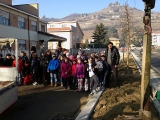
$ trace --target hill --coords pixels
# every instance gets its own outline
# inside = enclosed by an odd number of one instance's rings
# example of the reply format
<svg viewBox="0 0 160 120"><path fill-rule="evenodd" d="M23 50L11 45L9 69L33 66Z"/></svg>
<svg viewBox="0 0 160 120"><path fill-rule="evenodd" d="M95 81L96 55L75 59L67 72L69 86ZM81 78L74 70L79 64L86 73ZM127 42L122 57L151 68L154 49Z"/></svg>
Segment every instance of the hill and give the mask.
<svg viewBox="0 0 160 120"><path fill-rule="evenodd" d="M118 28L117 29L122 27L121 24L124 20L124 6L121 5L117 2L113 3L111 3L105 8L97 12L91 13L85 13L79 14L75 13L67 16L61 19L53 18L46 18L45 16L41 17L41 19L49 22L50 21L78 21L80 25L83 32L84 32L85 36L90 36L91 33L88 31L93 31L95 27L96 24L102 23L106 26L110 26ZM144 11L139 10L136 8L134 8L128 7L129 11L132 16L132 20L131 21L132 25L136 27L138 26L141 28L143 28L143 23L142 23L144 12ZM152 26L154 30L156 30L160 29L160 12L152 12Z"/></svg>

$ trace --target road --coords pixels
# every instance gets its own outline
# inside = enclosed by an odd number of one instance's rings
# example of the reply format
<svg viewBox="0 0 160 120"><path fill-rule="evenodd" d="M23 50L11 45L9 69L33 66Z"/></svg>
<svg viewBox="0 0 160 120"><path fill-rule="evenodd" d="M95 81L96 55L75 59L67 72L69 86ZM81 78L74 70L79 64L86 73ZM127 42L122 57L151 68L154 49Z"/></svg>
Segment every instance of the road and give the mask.
<svg viewBox="0 0 160 120"><path fill-rule="evenodd" d="M160 52L153 52L151 55L151 65L155 68L160 71ZM131 51L133 52L140 58L142 58L142 55L140 55L140 50L133 50L135 51Z"/></svg>

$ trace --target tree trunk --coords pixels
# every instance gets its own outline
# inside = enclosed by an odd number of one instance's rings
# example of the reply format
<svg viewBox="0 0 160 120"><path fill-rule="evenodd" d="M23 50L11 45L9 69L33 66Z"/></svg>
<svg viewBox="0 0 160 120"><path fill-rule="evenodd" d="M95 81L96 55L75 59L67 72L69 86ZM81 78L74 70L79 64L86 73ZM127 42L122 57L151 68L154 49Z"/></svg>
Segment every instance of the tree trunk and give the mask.
<svg viewBox="0 0 160 120"><path fill-rule="evenodd" d="M143 45L143 52L142 65L142 69L141 84L141 111L140 116L143 115L147 117L151 118L150 105L150 88L149 84L150 80L150 74L151 58L151 33L149 34L144 34ZM151 17L149 18L149 16L146 16L145 19L152 19L151 18ZM151 20L150 23L147 25L151 27ZM149 12L150 13L151 13L150 9ZM146 30L148 31L147 28Z"/></svg>

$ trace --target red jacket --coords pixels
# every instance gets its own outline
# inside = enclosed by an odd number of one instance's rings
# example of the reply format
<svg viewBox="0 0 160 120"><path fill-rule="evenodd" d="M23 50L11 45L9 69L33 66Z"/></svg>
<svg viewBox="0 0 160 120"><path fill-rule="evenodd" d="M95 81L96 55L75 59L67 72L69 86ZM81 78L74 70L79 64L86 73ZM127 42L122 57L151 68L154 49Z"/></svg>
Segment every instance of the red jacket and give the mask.
<svg viewBox="0 0 160 120"><path fill-rule="evenodd" d="M18 59L18 72L21 72L22 68L22 60L20 59ZM12 67L16 67L16 60L13 60L12 65Z"/></svg>
<svg viewBox="0 0 160 120"><path fill-rule="evenodd" d="M71 76L71 66L70 62L62 62L61 67L61 77L64 78L70 78Z"/></svg>
<svg viewBox="0 0 160 120"><path fill-rule="evenodd" d="M75 77L76 76L75 72L76 74L76 64L73 64L72 67L72 76Z"/></svg>

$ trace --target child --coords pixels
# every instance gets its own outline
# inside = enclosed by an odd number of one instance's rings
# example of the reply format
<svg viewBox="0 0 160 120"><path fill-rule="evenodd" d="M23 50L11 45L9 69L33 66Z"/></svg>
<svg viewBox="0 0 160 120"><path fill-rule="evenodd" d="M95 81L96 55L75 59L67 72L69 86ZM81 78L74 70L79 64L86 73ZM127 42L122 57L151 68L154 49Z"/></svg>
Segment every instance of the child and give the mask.
<svg viewBox="0 0 160 120"><path fill-rule="evenodd" d="M53 53L52 58L54 59L50 60L47 70L49 73L50 71L50 76L51 86L53 86L57 87L57 73L59 65L59 62L57 58L56 60L56 55L54 54Z"/></svg>
<svg viewBox="0 0 160 120"><path fill-rule="evenodd" d="M85 91L89 91L89 78L88 65L88 60L87 56L84 56L84 60L83 58L84 62L85 68L85 76L84 89Z"/></svg>
<svg viewBox="0 0 160 120"><path fill-rule="evenodd" d="M103 80L104 76L104 67L103 69L104 66L102 62L97 55L96 57L95 55L95 62L97 70L97 76L99 81L99 85L97 86L102 87Z"/></svg>
<svg viewBox="0 0 160 120"><path fill-rule="evenodd" d="M79 57L78 62L76 66L76 76L78 80L78 88L77 92L82 92L83 83L83 79L85 76L85 67L83 63L82 64L82 59L80 58Z"/></svg>
<svg viewBox="0 0 160 120"><path fill-rule="evenodd" d="M90 82L91 94L90 92L91 95L95 93L96 91L96 90L98 83L97 71L96 64L94 63L92 58L89 58L88 61L88 68L90 80Z"/></svg>
<svg viewBox="0 0 160 120"><path fill-rule="evenodd" d="M66 90L67 88L70 89L70 84L71 86L70 82L71 72L71 64L69 62L67 57L64 57L64 62L62 62L61 67L61 76L63 80L63 86Z"/></svg>
<svg viewBox="0 0 160 120"><path fill-rule="evenodd" d="M62 87L63 85L61 74L61 65L64 60L64 57L61 55L59 55L59 59L58 57L60 65L58 69L58 77L60 81Z"/></svg>
<svg viewBox="0 0 160 120"><path fill-rule="evenodd" d="M103 77L103 87L106 88L106 87L110 88L110 81L106 79L106 77L108 73L108 64L106 60L106 58L103 54L101 57L103 65L103 73L102 71Z"/></svg>
<svg viewBox="0 0 160 120"><path fill-rule="evenodd" d="M22 71L22 61L19 57L18 62L18 85L24 84L22 82L21 69ZM13 62L12 63L12 67L16 67L16 59L15 55L12 55Z"/></svg>
<svg viewBox="0 0 160 120"><path fill-rule="evenodd" d="M72 88L73 90L76 84L76 80L77 80L76 76L75 72L76 74L76 64L77 60L74 58L71 60L73 61L72 64L72 79L73 77L72 82Z"/></svg>
<svg viewBox="0 0 160 120"><path fill-rule="evenodd" d="M30 69L33 76L33 80L36 81L32 84L34 85L38 85L39 83L38 75L39 77L38 71L40 67L40 64L37 58L37 54L36 53L32 53L32 58L31 65Z"/></svg>

